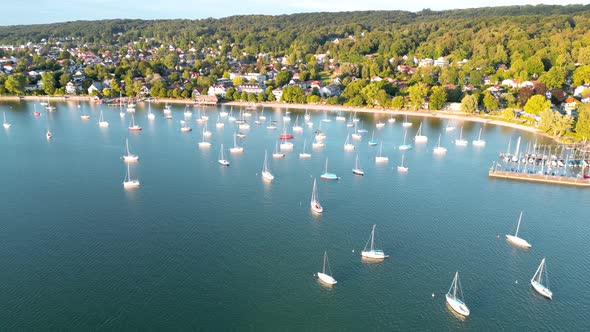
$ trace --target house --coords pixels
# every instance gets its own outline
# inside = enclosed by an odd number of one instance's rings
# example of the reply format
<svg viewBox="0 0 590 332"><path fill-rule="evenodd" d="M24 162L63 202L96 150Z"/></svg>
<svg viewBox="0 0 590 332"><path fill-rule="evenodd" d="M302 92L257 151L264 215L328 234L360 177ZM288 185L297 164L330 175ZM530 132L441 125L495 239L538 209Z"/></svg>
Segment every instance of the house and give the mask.
<svg viewBox="0 0 590 332"><path fill-rule="evenodd" d="M434 64L435 66L444 67L449 65L449 61L443 57L440 57L434 61Z"/></svg>
<svg viewBox="0 0 590 332"><path fill-rule="evenodd" d="M520 83L519 79L506 79L502 81L501 85L510 87L511 88L516 88L520 87Z"/></svg>
<svg viewBox="0 0 590 332"><path fill-rule="evenodd" d="M397 70L405 75L409 76L414 74L415 70L414 68L408 65L398 65L397 68Z"/></svg>
<svg viewBox="0 0 590 332"><path fill-rule="evenodd" d="M198 87L197 87L193 89L192 93L192 97L195 98L202 95L203 89L204 88Z"/></svg>
<svg viewBox="0 0 590 332"><path fill-rule="evenodd" d="M575 88L573 95L574 96L582 96L583 91L587 89L589 89L590 91L590 84L583 84L585 85L581 85Z"/></svg>
<svg viewBox="0 0 590 332"><path fill-rule="evenodd" d="M283 96L283 92L282 88L277 88L272 90L272 94L274 95L276 100L281 100L282 94Z"/></svg>
<svg viewBox="0 0 590 332"><path fill-rule="evenodd" d="M383 80L381 77L377 76L373 76L372 78L371 76L370 82L379 82Z"/></svg>
<svg viewBox="0 0 590 332"><path fill-rule="evenodd" d="M340 87L332 84L333 85L327 85L320 89L320 93L322 96L323 97L327 98L340 95L341 91Z"/></svg>
<svg viewBox="0 0 590 332"><path fill-rule="evenodd" d="M218 97L214 95L199 95L194 98L195 103L200 104L214 105L218 103Z"/></svg>
<svg viewBox="0 0 590 332"><path fill-rule="evenodd" d="M226 92L229 87L229 85L223 84L214 84L216 85L212 85L208 90L208 95L215 96L225 97Z"/></svg>
<svg viewBox="0 0 590 332"><path fill-rule="evenodd" d="M300 80L300 73L294 73L292 77L292 80L295 81L295 82Z"/></svg>
<svg viewBox="0 0 590 332"><path fill-rule="evenodd" d="M434 65L434 60L430 58L424 58L426 59L421 59L418 64L419 67L427 66L431 66Z"/></svg>
<svg viewBox="0 0 590 332"><path fill-rule="evenodd" d="M581 102L584 103L590 103L590 93L588 93L583 96L582 97Z"/></svg>
<svg viewBox="0 0 590 332"><path fill-rule="evenodd" d="M237 91L241 92L245 92L248 94L255 94L264 93L264 85L263 85L259 83L244 83L236 87Z"/></svg>
<svg viewBox="0 0 590 332"><path fill-rule="evenodd" d="M572 112L576 110L581 103L581 102L576 99L572 97L570 97L566 99L562 105L563 108L566 113L566 114L571 115Z"/></svg>
<svg viewBox="0 0 590 332"><path fill-rule="evenodd" d="M89 95L92 95L94 91L94 93L101 93L102 89L102 83L100 82L95 81L89 86L88 91L87 89Z"/></svg>
<svg viewBox="0 0 590 332"><path fill-rule="evenodd" d="M66 93L71 95L76 94L77 90L77 88L75 84L71 81L67 83L65 87L65 91Z"/></svg>

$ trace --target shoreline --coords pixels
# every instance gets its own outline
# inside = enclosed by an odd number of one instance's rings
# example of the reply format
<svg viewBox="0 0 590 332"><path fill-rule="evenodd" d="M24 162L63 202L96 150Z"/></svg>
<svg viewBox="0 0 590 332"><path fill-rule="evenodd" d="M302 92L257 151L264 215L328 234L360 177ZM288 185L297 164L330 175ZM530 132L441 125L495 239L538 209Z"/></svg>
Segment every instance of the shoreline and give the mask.
<svg viewBox="0 0 590 332"><path fill-rule="evenodd" d="M244 107L262 107L319 111L336 111L351 112L370 113L382 115L406 115L420 117L445 119L461 121L479 122L480 123L507 127L539 135L553 140L562 143L559 138L554 137L538 129L524 125L502 121L497 119L488 118L477 115L468 115L460 112L421 110L414 111L379 108L360 107L340 105L314 104L292 104L277 102L267 102L257 103L237 101L217 103L216 105L222 105ZM0 96L0 101L40 101L48 99L54 101L81 101L92 102L96 99L90 96ZM154 103L181 104L206 107L214 105L204 105L195 103L193 99L154 98Z"/></svg>

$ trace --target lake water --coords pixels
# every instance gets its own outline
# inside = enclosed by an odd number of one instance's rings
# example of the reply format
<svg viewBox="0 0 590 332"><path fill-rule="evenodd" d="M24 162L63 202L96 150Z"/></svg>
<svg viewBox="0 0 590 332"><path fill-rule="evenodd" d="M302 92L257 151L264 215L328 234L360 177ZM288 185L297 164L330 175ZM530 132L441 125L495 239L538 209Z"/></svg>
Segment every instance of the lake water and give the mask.
<svg viewBox="0 0 590 332"><path fill-rule="evenodd" d="M245 152L237 156L226 151L229 167L218 165L220 143L231 148L237 125L225 119L224 129L214 127L221 106L204 108L212 134L210 149L198 149L203 124L195 123L197 108L188 122L194 131L186 133L179 132L184 106L173 106L173 120L163 118L162 105L152 104L156 119L147 120L147 105L139 103L135 118L144 129L137 134L128 132L129 112L121 119L117 108L87 104L57 103L57 111L33 117L34 102L0 103L12 127L0 132L0 228L0 329L45 329L308 330L366 331L373 330L539 330L580 331L589 329L590 289L584 280L590 275L589 234L590 189L488 179L487 170L510 140L522 136L524 146L536 136L505 127L484 126L482 137L488 143L482 148L454 146L461 125L465 139L474 140L483 124L457 121L455 131L445 131L448 122L409 117L408 142L412 140L421 121L429 142L406 152L407 175L396 172L402 154L396 149L403 139L402 116L393 124L387 123L388 117L359 113L359 126L369 130L351 153L342 149L348 129L343 121L335 121L335 113L312 113L313 128L303 125L303 111L292 110L290 128L298 115L304 130L292 140L296 148L283 159L270 158L283 124L284 109L264 109L267 120L278 120L276 132L253 123L259 113L253 111L247 136L239 141ZM444 297L457 270L460 274L465 300L472 313L466 320L459 319L446 307ZM530 280L542 258L546 256L553 302L542 298L530 288ZM380 263L364 263L359 257L376 223L376 244L391 257ZM139 162L131 165L131 174L142 182L138 189L123 189L126 167L122 159L126 137ZM508 245L505 234L514 232L520 211L524 211L520 234L534 246L530 251ZM320 284L315 274L322 269L323 250L328 252L331 270L338 283L330 289ZM318 194L325 211L321 216L312 215L309 206L313 176L318 178ZM325 149L311 149L314 131L325 116L333 120L320 125L327 136ZM373 130L390 162L380 165L373 161L380 147L366 144ZM265 150L269 151L269 167L276 179L266 184L260 174ZM327 157L330 171L341 177L340 181L319 181ZM448 152L443 156L432 155L440 132ZM365 177L356 176L351 173L357 152ZM110 127L100 129L97 123L101 106ZM304 139L312 158L299 160ZM381 130L374 127L379 118L387 124ZM49 141L44 137L48 127L54 135ZM83 112L93 116L89 121L80 120Z"/></svg>

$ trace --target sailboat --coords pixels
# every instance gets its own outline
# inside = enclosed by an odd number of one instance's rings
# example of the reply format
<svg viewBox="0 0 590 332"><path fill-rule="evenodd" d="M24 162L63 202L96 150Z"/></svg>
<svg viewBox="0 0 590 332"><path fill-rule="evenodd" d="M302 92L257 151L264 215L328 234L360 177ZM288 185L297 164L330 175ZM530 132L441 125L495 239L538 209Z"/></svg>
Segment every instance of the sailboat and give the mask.
<svg viewBox="0 0 590 332"><path fill-rule="evenodd" d="M441 136L439 133L439 137L438 142L436 146L433 151L434 151L434 154L438 154L439 155L444 154L448 151L447 150L446 148L441 146L440 144L441 140Z"/></svg>
<svg viewBox="0 0 590 332"><path fill-rule="evenodd" d="M163 109L163 113L166 114L171 114L171 106L167 104L166 104Z"/></svg>
<svg viewBox="0 0 590 332"><path fill-rule="evenodd" d="M320 204L318 200L317 194L316 179L314 178L312 190L312 193L310 202L311 210L316 213L321 213L323 212L323 208Z"/></svg>
<svg viewBox="0 0 590 332"><path fill-rule="evenodd" d="M374 132L375 134L374 130L372 133L371 140L368 141L368 145L371 146L376 146L378 144L378 140L374 139Z"/></svg>
<svg viewBox="0 0 590 332"><path fill-rule="evenodd" d="M224 128L224 124L221 120L220 117L222 116L218 115L217 121L216 124L216 128Z"/></svg>
<svg viewBox="0 0 590 332"><path fill-rule="evenodd" d="M89 120L91 116L84 111L82 111L82 114L80 116L81 120ZM80 108L80 106L78 103L78 108Z"/></svg>
<svg viewBox="0 0 590 332"><path fill-rule="evenodd" d="M423 135L422 134L422 121L419 126L418 130L415 136L415 142L418 143L423 143L427 142L428 138L427 136Z"/></svg>
<svg viewBox="0 0 590 332"><path fill-rule="evenodd" d="M331 122L332 120L328 118L328 116L327 112L325 112L325 115L324 118L320 121L325 122Z"/></svg>
<svg viewBox="0 0 590 332"><path fill-rule="evenodd" d="M459 138L455 140L455 144L458 146L464 146L468 145L468 141L464 139L463 139L462 135L463 127L461 127L460 134Z"/></svg>
<svg viewBox="0 0 590 332"><path fill-rule="evenodd" d="M358 133L358 128L355 128L355 132L351 135L353 139L358 140L360 140L362 138L361 134Z"/></svg>
<svg viewBox="0 0 590 332"><path fill-rule="evenodd" d="M410 122L408 122L408 118L406 114L405 119L406 120L402 123L402 127L411 127L412 125L412 123Z"/></svg>
<svg viewBox="0 0 590 332"><path fill-rule="evenodd" d="M364 176L365 173L364 172L359 166L359 160L358 155L357 153L355 162L355 166L352 170L353 174L357 175Z"/></svg>
<svg viewBox="0 0 590 332"><path fill-rule="evenodd" d="M133 187L137 187L140 185L140 181L137 179L133 179L131 178L130 167L128 163L127 166L127 171L125 179L123 183L123 186L126 188Z"/></svg>
<svg viewBox="0 0 590 332"><path fill-rule="evenodd" d="M389 123L395 123L396 121L397 120L393 117L393 113L388 120Z"/></svg>
<svg viewBox="0 0 590 332"><path fill-rule="evenodd" d="M307 153L306 150L306 140L304 140L303 148L301 154L300 152L299 156L301 159L306 158L310 158L311 156L311 154Z"/></svg>
<svg viewBox="0 0 590 332"><path fill-rule="evenodd" d="M336 121L344 121L347 119L342 115L342 111L339 111L337 114L336 118L335 116Z"/></svg>
<svg viewBox="0 0 590 332"><path fill-rule="evenodd" d="M312 147L315 148L321 148L325 146L325 145L322 141L318 140L317 135L314 139L314 141L312 143Z"/></svg>
<svg viewBox="0 0 590 332"><path fill-rule="evenodd" d="M126 139L126 153L123 157L124 161L127 162L134 162L138 161L139 158L138 155L131 154L130 151L128 141L128 139Z"/></svg>
<svg viewBox="0 0 590 332"><path fill-rule="evenodd" d="M211 143L205 140L206 137L205 132L205 128L203 128L202 141L198 143L198 146L201 148L209 148L211 145Z"/></svg>
<svg viewBox="0 0 590 332"><path fill-rule="evenodd" d="M203 135L206 137L210 137L212 135L211 131L208 130L208 126L206 121L203 127Z"/></svg>
<svg viewBox="0 0 590 332"><path fill-rule="evenodd" d="M234 140L234 145L231 149L230 147L230 153L242 153L243 151L243 147L240 147L237 143L237 137L235 132L233 136Z"/></svg>
<svg viewBox="0 0 590 332"><path fill-rule="evenodd" d="M477 140L473 140L472 142L473 146L477 146L482 147L480 146L485 146L486 143L484 139L483 141L481 138L482 129L484 128L480 128L480 129Z"/></svg>
<svg viewBox="0 0 590 332"><path fill-rule="evenodd" d="M375 160L377 163L388 162L388 157L386 156L382 156L382 142L381 142L379 150L379 154L375 157Z"/></svg>
<svg viewBox="0 0 590 332"><path fill-rule="evenodd" d="M446 128L445 126L445 131L450 132L448 131L453 131L455 130L455 126L454 126L449 122L448 121Z"/></svg>
<svg viewBox="0 0 590 332"><path fill-rule="evenodd" d="M275 147L275 149L273 153L273 158L284 158L285 156L286 155L280 152L279 151L278 146L278 142L276 142Z"/></svg>
<svg viewBox="0 0 590 332"><path fill-rule="evenodd" d="M232 122L236 121L236 119L233 115L233 106L230 110L228 118L228 121Z"/></svg>
<svg viewBox="0 0 590 332"><path fill-rule="evenodd" d="M222 109L219 113L219 116L223 117L227 117L228 116L228 112L223 109L223 111Z"/></svg>
<svg viewBox="0 0 590 332"><path fill-rule="evenodd" d="M326 284L326 285L331 286L337 283L337 282L331 275L331 269L330 269L327 255L327 251L324 252L323 267L322 272L318 272L317 275L320 281L321 281ZM326 265L328 265L328 273L330 274L326 274Z"/></svg>
<svg viewBox="0 0 590 332"><path fill-rule="evenodd" d="M99 127L104 128L109 126L109 124L106 120L105 122L103 112L102 110L100 111L99 122L98 120Z"/></svg>
<svg viewBox="0 0 590 332"><path fill-rule="evenodd" d="M401 150L404 151L404 150L408 150L412 148L412 145L410 144L406 144L407 130L406 131L405 129L404 134L403 144L398 147L400 151Z"/></svg>
<svg viewBox="0 0 590 332"><path fill-rule="evenodd" d="M223 144L221 144L220 152L220 156L218 160L218 163L223 166L229 166L230 164L230 162L224 158L224 151Z"/></svg>
<svg viewBox="0 0 590 332"><path fill-rule="evenodd" d="M299 124L298 115L296 117L295 123L292 128L293 132L303 132L303 126L302 128Z"/></svg>
<svg viewBox="0 0 590 332"><path fill-rule="evenodd" d="M149 101L148 104L148 112L147 117L150 121L151 120L155 119L155 114L151 112L151 101Z"/></svg>
<svg viewBox="0 0 590 332"><path fill-rule="evenodd" d="M268 169L267 155L267 151L265 149L265 156L262 171L261 173L264 180L272 181L274 178L274 177L270 171Z"/></svg>
<svg viewBox="0 0 590 332"><path fill-rule="evenodd" d="M45 107L47 111L51 112L57 109L55 108L57 107L52 106L49 101L49 99L47 99L47 106Z"/></svg>
<svg viewBox="0 0 590 332"><path fill-rule="evenodd" d="M48 128L46 132L46 137L48 140L52 138L52 134L50 130Z"/></svg>
<svg viewBox="0 0 590 332"><path fill-rule="evenodd" d="M389 257L389 255L385 255L383 251L384 250L375 249L374 246L374 237L376 225L374 224L372 228L371 236L367 243L366 243L365 247L361 253L361 257L365 259L376 260L382 260L388 257ZM367 246L369 245L370 242L370 246L369 250L367 250Z"/></svg>
<svg viewBox="0 0 590 332"><path fill-rule="evenodd" d="M38 117L42 114L40 112L36 110L36 106L34 103L34 113L33 111L34 116Z"/></svg>
<svg viewBox="0 0 590 332"><path fill-rule="evenodd" d="M6 112L3 112L3 119L4 117L3 123L3 127L7 129L11 127L11 124L7 122L6 117Z"/></svg>
<svg viewBox="0 0 590 332"><path fill-rule="evenodd" d="M470 312L468 308L464 302L464 299L458 275L457 271L450 288L446 295L446 301L453 310L459 314L463 316L469 316Z"/></svg>
<svg viewBox="0 0 590 332"><path fill-rule="evenodd" d="M307 109L305 111L304 118L307 122L308 120L309 122L310 116Z"/></svg>
<svg viewBox="0 0 590 332"><path fill-rule="evenodd" d="M192 112L188 107L190 106L188 105L187 104L185 108L184 115L187 119L188 118L192 117L193 113Z"/></svg>
<svg viewBox="0 0 590 332"><path fill-rule="evenodd" d="M386 124L380 121L382 120L379 120L376 124L376 128L383 128L385 125Z"/></svg>
<svg viewBox="0 0 590 332"><path fill-rule="evenodd" d="M549 288L548 277L545 264L545 258L543 258L531 281L531 284L535 291L546 298L551 299L553 294Z"/></svg>
<svg viewBox="0 0 590 332"><path fill-rule="evenodd" d="M325 167L324 173L320 175L320 178L326 180L337 180L340 178L336 175L328 172L328 158L326 158Z"/></svg>
<svg viewBox="0 0 590 332"><path fill-rule="evenodd" d="M263 112L265 111L263 110L262 109L259 116L259 120L266 120L266 117Z"/></svg>
<svg viewBox="0 0 590 332"><path fill-rule="evenodd" d="M142 129L142 127L136 124L134 120L134 116L132 113L132 118L128 128L130 132L131 131L141 131Z"/></svg>
<svg viewBox="0 0 590 332"><path fill-rule="evenodd" d="M182 132L188 132L192 131L192 129L188 124L187 117L185 114L185 118L184 121L181 121L181 125L180 130Z"/></svg>
<svg viewBox="0 0 590 332"><path fill-rule="evenodd" d="M348 133L344 144L344 150L347 151L351 151L355 149L355 147L354 145L350 143L350 136Z"/></svg>
<svg viewBox="0 0 590 332"><path fill-rule="evenodd" d="M408 167L406 167L404 166L404 162L405 154L402 154L401 163L398 167L397 165L397 171L401 173L404 173L408 171Z"/></svg>
<svg viewBox="0 0 590 332"><path fill-rule="evenodd" d="M283 150L292 150L293 148L293 143L286 140L293 137L292 134L288 134L287 135L286 130L284 127L283 134L279 135L279 136L282 140L280 145L280 149Z"/></svg>
<svg viewBox="0 0 590 332"><path fill-rule="evenodd" d="M506 237L509 242L515 245L525 248L531 248L532 246L530 243L523 239L519 237L518 236L519 228L521 223L522 217L522 210L521 212L518 221L516 231L514 235L512 235L506 234Z"/></svg>
<svg viewBox="0 0 590 332"><path fill-rule="evenodd" d="M199 108L197 116L195 120L196 123L201 124L205 122L206 121L203 117L201 113L201 111Z"/></svg>

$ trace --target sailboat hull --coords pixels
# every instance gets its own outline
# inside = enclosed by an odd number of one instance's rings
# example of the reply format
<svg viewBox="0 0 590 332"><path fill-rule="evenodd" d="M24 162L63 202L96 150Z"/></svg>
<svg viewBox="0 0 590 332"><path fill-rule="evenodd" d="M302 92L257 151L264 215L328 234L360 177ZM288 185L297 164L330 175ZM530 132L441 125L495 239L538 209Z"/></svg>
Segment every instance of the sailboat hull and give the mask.
<svg viewBox="0 0 590 332"><path fill-rule="evenodd" d="M508 242L514 245L524 248L528 249L532 247L532 245L525 240L519 237L511 235L506 235L506 238Z"/></svg>
<svg viewBox="0 0 590 332"><path fill-rule="evenodd" d="M123 182L123 186L126 188L132 187L136 187L140 186L140 182L137 180L128 180L130 181L125 181Z"/></svg>
<svg viewBox="0 0 590 332"><path fill-rule="evenodd" d="M547 288L538 282L534 280L531 280L531 284L534 290L539 294L549 299L552 299L552 292Z"/></svg>
<svg viewBox="0 0 590 332"><path fill-rule="evenodd" d="M365 173L364 172L362 169L354 169L352 170L353 174L357 175L364 176Z"/></svg>
<svg viewBox="0 0 590 332"><path fill-rule="evenodd" d="M397 169L398 172L407 172L408 170L408 168L403 166L398 166Z"/></svg>
<svg viewBox="0 0 590 332"><path fill-rule="evenodd" d="M319 203L315 201L311 201L310 206L311 204L311 210L316 213L321 213L323 212L323 208Z"/></svg>
<svg viewBox="0 0 590 332"><path fill-rule="evenodd" d="M362 251L361 253L361 257L365 259L372 260L384 260L385 258L389 257L389 255L385 255L383 251L379 250L373 250L371 251Z"/></svg>
<svg viewBox="0 0 590 332"><path fill-rule="evenodd" d="M459 300L454 298L450 295L446 293L446 301L452 310L461 315L466 317L469 316L470 312L468 308L464 303Z"/></svg>
<svg viewBox="0 0 590 332"><path fill-rule="evenodd" d="M321 272L318 272L317 275L319 280L324 283L331 286L332 285L336 284L337 282L334 278L328 275Z"/></svg>
<svg viewBox="0 0 590 332"><path fill-rule="evenodd" d="M274 177L270 172L266 171L262 171L262 175L263 179L270 181L274 180Z"/></svg>

